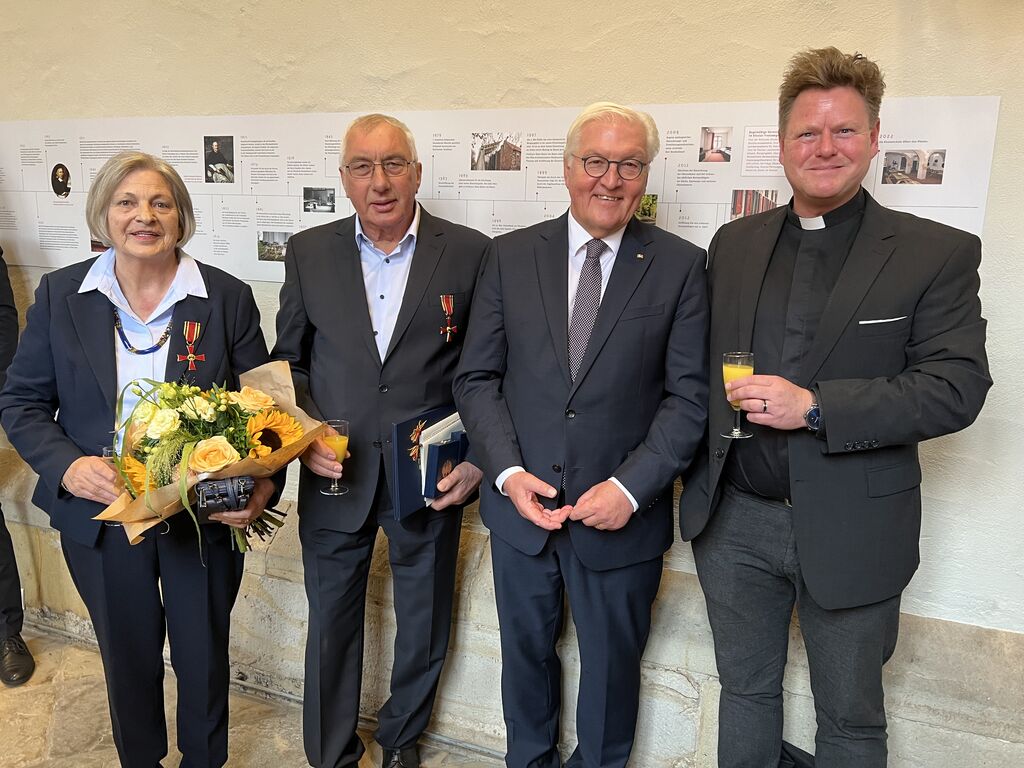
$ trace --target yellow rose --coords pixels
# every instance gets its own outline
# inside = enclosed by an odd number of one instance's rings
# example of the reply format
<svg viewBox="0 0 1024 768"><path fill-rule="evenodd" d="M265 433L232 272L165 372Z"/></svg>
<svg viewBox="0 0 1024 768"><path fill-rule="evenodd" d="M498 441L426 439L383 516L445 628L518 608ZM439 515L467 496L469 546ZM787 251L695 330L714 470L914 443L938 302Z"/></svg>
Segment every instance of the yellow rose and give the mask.
<svg viewBox="0 0 1024 768"><path fill-rule="evenodd" d="M159 440L165 435L178 429L180 425L180 419L176 410L172 409L159 409L153 417L148 426L146 432L146 436L153 440Z"/></svg>
<svg viewBox="0 0 1024 768"><path fill-rule="evenodd" d="M212 422L216 421L217 416L216 411L216 407L208 400L199 396L190 396L178 409L181 413L188 418Z"/></svg>
<svg viewBox="0 0 1024 768"><path fill-rule="evenodd" d="M211 438L199 441L190 455L188 463L190 469L198 473L219 471L240 459L240 455L223 436L216 436Z"/></svg>
<svg viewBox="0 0 1024 768"><path fill-rule="evenodd" d="M274 406L274 400L268 395L259 390L244 385L241 390L237 392L229 392L228 396L231 402L237 405L245 411L249 413L256 413L260 411Z"/></svg>

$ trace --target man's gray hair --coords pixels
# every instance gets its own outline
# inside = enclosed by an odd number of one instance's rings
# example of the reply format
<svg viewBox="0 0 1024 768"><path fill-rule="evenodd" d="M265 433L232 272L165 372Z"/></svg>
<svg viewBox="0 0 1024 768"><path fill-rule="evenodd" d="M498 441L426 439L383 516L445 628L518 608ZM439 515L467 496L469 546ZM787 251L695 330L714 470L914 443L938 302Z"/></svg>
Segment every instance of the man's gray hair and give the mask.
<svg viewBox="0 0 1024 768"><path fill-rule="evenodd" d="M373 113L358 117L349 124L341 141L339 155L339 168L344 166L348 137L353 131L368 132L382 124L386 124L396 128L404 134L412 155L409 159L414 162L419 161L414 137L407 125L395 117L378 113Z"/></svg>
<svg viewBox="0 0 1024 768"><path fill-rule="evenodd" d="M643 127L646 139L647 163L652 162L660 149L659 133L654 119L648 113L610 102L597 102L587 106L575 119L567 132L564 159L567 163L571 155L577 154L581 131L587 124L597 121L610 122L623 121L636 123Z"/></svg>

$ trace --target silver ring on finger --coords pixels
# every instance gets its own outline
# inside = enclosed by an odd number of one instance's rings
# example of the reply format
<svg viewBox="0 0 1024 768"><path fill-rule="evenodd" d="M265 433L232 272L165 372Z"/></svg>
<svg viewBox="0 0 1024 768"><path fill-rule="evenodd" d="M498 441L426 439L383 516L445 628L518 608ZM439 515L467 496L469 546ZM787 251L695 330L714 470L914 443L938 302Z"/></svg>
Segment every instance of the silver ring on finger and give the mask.
<svg viewBox="0 0 1024 768"><path fill-rule="evenodd" d="M761 413L767 413L768 411L768 403L766 399L762 399L762 406Z"/></svg>

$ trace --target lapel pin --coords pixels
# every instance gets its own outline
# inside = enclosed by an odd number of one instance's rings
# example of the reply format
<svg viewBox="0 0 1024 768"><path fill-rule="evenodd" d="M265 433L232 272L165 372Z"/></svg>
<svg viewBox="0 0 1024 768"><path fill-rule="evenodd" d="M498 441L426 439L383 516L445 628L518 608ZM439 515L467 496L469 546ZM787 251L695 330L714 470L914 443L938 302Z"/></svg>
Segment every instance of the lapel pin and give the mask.
<svg viewBox="0 0 1024 768"><path fill-rule="evenodd" d="M636 255L636 259L639 260L644 260L645 257L643 253L637 253Z"/></svg>

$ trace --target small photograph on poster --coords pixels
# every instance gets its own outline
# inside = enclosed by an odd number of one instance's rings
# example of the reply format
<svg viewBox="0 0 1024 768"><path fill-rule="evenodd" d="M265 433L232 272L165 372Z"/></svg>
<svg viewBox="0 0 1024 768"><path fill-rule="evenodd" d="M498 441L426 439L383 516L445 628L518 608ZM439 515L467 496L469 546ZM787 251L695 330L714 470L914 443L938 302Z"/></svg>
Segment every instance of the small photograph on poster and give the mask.
<svg viewBox="0 0 1024 768"><path fill-rule="evenodd" d="M658 194L644 194L641 198L639 205L634 215L637 220L652 224L656 223L657 218Z"/></svg>
<svg viewBox="0 0 1024 768"><path fill-rule="evenodd" d="M109 248L99 240L94 237L90 238L90 251L93 253L103 253Z"/></svg>
<svg viewBox="0 0 1024 768"><path fill-rule="evenodd" d="M57 197L64 198L68 197L71 190L70 183L70 173L67 167L63 163L58 163L53 168L51 172L51 186L54 193Z"/></svg>
<svg viewBox="0 0 1024 768"><path fill-rule="evenodd" d="M698 162L731 162L732 154L732 127L702 127Z"/></svg>
<svg viewBox="0 0 1024 768"><path fill-rule="evenodd" d="M268 261L283 262L285 257L286 246L288 239L292 236L293 232L275 231L269 231L266 230L257 232L258 244L257 242L258 258L259 261Z"/></svg>
<svg viewBox="0 0 1024 768"><path fill-rule="evenodd" d="M881 184L922 184L935 185L942 184L946 153L946 149L887 149L884 154Z"/></svg>
<svg viewBox="0 0 1024 768"><path fill-rule="evenodd" d="M730 221L743 217L759 213L778 207L778 189L738 189L732 191L732 199L730 213Z"/></svg>
<svg viewBox="0 0 1024 768"><path fill-rule="evenodd" d="M522 134L518 132L485 132L487 133L472 133L471 150L471 170L480 171L520 171L522 163Z"/></svg>
<svg viewBox="0 0 1024 768"><path fill-rule="evenodd" d="M234 136L204 136L205 169L205 182L210 183L231 183L235 182L234 167Z"/></svg>
<svg viewBox="0 0 1024 768"><path fill-rule="evenodd" d="M335 213L335 200L336 190L333 188L309 187L303 187L303 210L307 212L322 213Z"/></svg>

